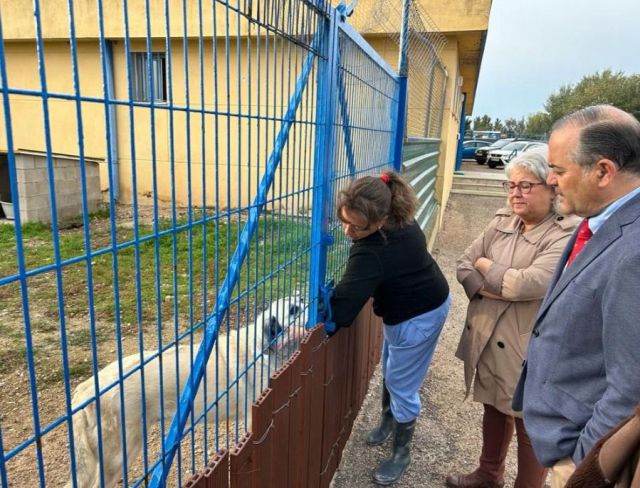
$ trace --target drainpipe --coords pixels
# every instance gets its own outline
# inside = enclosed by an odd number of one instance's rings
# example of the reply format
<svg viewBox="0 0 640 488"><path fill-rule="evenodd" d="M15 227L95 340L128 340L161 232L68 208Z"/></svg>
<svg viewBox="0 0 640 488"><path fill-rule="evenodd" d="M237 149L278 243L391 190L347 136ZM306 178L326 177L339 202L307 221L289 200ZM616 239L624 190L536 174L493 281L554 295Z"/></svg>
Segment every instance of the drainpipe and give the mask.
<svg viewBox="0 0 640 488"><path fill-rule="evenodd" d="M106 84L107 110L109 129L111 135L108 150L108 162L112 167L113 181L109 184L113 186L112 190L114 199L117 201L119 198L119 169L117 143L116 107L112 102L115 98L114 81L113 48L111 41L106 41L105 57L106 65Z"/></svg>
<svg viewBox="0 0 640 488"><path fill-rule="evenodd" d="M402 9L402 22L400 40L399 64L398 69L399 76L398 93L398 109L396 123L396 131L395 148L393 160L394 170L400 172L402 165L402 153L405 134L407 115L408 81L408 37L410 8L411 0L403 0Z"/></svg>
<svg viewBox="0 0 640 488"><path fill-rule="evenodd" d="M462 104L460 115L460 119L458 139L457 155L456 156L455 171L458 172L460 171L462 162L462 154L466 122L465 110L466 106L466 93L463 93Z"/></svg>

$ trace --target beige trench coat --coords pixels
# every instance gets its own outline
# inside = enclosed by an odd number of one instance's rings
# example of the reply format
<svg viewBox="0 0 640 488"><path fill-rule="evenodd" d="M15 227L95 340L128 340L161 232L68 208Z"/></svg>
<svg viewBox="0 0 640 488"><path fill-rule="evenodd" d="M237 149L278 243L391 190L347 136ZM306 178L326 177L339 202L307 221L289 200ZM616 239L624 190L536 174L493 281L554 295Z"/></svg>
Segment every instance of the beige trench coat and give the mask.
<svg viewBox="0 0 640 488"><path fill-rule="evenodd" d="M462 257L458 260L457 277L470 300L466 321L457 351L456 356L464 361L466 390L467 397L473 384L474 400L491 405L507 415L518 416L511 408L511 399L521 371L536 314L545 294L557 262L572 233L580 222L580 218L573 216L563 216L552 213L533 229L524 234L522 220L507 207L496 212L496 216L485 230L466 250ZM486 257L494 262L485 277L472 266L479 257ZM482 287L493 294L501 296L503 300L491 299L478 294Z"/></svg>

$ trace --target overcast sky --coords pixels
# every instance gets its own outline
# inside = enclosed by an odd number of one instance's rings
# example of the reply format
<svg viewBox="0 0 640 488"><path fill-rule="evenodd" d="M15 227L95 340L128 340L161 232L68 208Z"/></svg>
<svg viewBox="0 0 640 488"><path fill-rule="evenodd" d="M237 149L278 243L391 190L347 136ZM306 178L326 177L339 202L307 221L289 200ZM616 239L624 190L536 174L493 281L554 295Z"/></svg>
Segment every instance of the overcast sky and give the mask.
<svg viewBox="0 0 640 488"><path fill-rule="evenodd" d="M576 83L585 75L608 68L629 74L640 73L640 0L493 0L488 33L473 112L473 117L487 114L494 118L520 117L543 110L548 96L563 85Z"/></svg>

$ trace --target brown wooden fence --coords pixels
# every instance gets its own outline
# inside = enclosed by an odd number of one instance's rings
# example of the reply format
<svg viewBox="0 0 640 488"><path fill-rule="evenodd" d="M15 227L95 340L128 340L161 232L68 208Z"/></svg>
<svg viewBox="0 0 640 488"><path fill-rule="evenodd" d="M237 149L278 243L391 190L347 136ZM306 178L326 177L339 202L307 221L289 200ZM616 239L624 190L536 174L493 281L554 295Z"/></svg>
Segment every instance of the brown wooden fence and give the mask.
<svg viewBox="0 0 640 488"><path fill-rule="evenodd" d="M374 315L370 301L358 315L352 327L338 331L332 338L327 339L321 324L308 331L301 343L300 349L272 376L270 385L252 406L252 432L246 433L231 451L221 450L203 470L189 479L184 488L211 488L328 487L339 464L342 452L368 389L369 381L380 358L382 342L382 325L380 319Z"/></svg>

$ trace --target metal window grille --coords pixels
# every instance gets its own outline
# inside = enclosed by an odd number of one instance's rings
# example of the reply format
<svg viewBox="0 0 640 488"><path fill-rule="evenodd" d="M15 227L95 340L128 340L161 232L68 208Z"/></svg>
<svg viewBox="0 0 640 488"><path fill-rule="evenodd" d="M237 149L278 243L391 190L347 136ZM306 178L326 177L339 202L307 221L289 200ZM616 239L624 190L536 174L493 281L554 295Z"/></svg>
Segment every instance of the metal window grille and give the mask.
<svg viewBox="0 0 640 488"><path fill-rule="evenodd" d="M166 56L164 52L153 52L150 59L146 52L133 52L131 55L131 71L132 97L134 101L147 102L151 102L153 93L153 101L158 102L167 102ZM149 68L150 67L153 74L151 74ZM153 80L153 85L150 81Z"/></svg>

